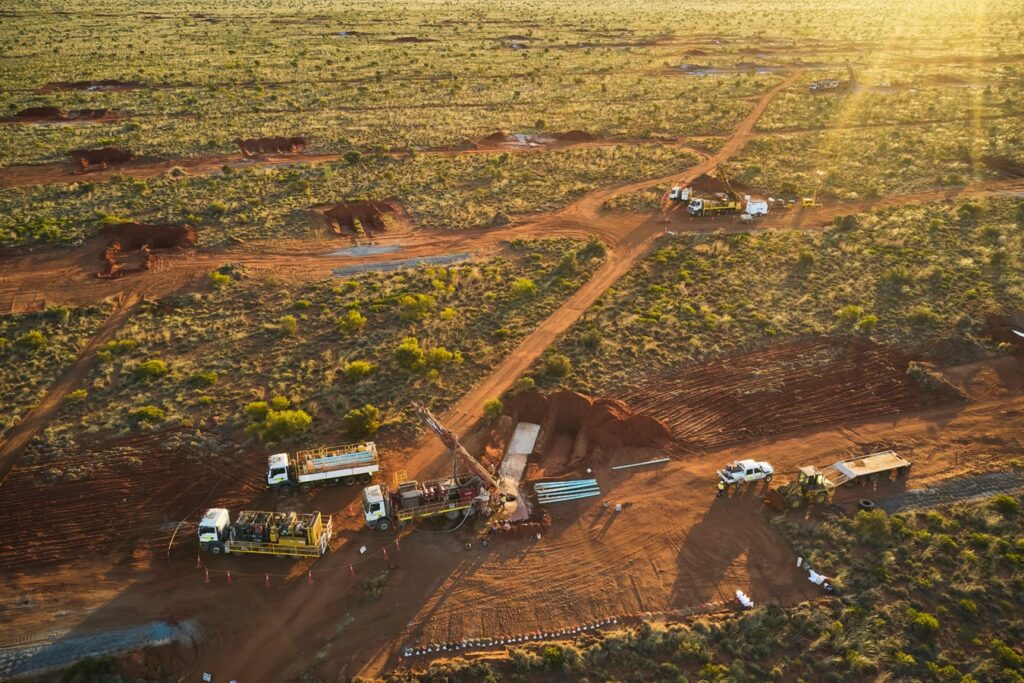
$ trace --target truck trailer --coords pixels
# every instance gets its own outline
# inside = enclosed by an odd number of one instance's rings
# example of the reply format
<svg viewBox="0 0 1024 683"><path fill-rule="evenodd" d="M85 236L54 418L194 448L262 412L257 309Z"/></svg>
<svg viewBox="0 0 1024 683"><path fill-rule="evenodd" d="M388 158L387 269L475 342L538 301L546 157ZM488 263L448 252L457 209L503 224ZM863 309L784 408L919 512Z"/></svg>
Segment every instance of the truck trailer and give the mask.
<svg viewBox="0 0 1024 683"><path fill-rule="evenodd" d="M318 485L343 483L351 486L358 482L366 484L372 480L372 475L379 470L379 456L374 442L360 443L298 451L293 456L283 452L269 456L266 481L271 490L286 491L297 486L303 491L307 491Z"/></svg>
<svg viewBox="0 0 1024 683"><path fill-rule="evenodd" d="M369 528L386 531L394 525L400 525L416 520L444 515L450 519L456 519L480 513L486 516L490 514L490 494L480 478L472 473L446 479L425 482L409 481L400 483L396 490L391 490L384 484L369 486L363 490L363 506L366 523Z"/></svg>
<svg viewBox="0 0 1024 683"><path fill-rule="evenodd" d="M306 513L280 512L241 511L232 523L228 510L223 508L210 508L199 523L198 535L202 550L217 554L241 553L297 557L318 557L326 554L333 531L332 519L329 515L325 517L319 512Z"/></svg>
<svg viewBox="0 0 1024 683"><path fill-rule="evenodd" d="M797 480L771 490L765 502L778 509L797 509L809 501L820 504L831 501L837 488L851 481L856 480L866 483L876 481L879 477L904 476L909 470L912 463L891 450L887 450L838 462L821 469L814 466L799 467Z"/></svg>

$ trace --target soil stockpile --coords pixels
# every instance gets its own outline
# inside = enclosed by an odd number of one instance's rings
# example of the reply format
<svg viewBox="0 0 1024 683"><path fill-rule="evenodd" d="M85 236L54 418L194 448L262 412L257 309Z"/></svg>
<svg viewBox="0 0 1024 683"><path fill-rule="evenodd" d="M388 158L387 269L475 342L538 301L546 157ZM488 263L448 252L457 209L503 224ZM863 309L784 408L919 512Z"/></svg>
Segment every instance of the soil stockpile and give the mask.
<svg viewBox="0 0 1024 683"><path fill-rule="evenodd" d="M105 147L97 149L82 149L72 150L69 154L75 162L82 167L83 170L96 166L104 168L112 164L117 164L124 163L131 160L133 156L132 152L124 149L112 147Z"/></svg>
<svg viewBox="0 0 1024 683"><path fill-rule="evenodd" d="M543 458L550 452L568 450L568 457L552 456L557 462L545 463L546 476L559 476L603 464L614 450L624 447L662 447L673 441L669 428L654 417L635 413L625 402L609 399L594 399L578 392L560 391L545 396L537 391L529 391L517 395L506 402L504 413L512 417L512 423L530 422L542 425L533 451Z"/></svg>
<svg viewBox="0 0 1024 683"><path fill-rule="evenodd" d="M387 231L388 227L385 216L395 213L395 208L386 202L360 200L351 202L340 203L322 212L323 216L334 233L339 235L346 234L346 231L355 233L357 219L364 231Z"/></svg>
<svg viewBox="0 0 1024 683"><path fill-rule="evenodd" d="M309 143L305 137L270 137L247 139L235 139L236 143L244 155L269 154L290 154L302 152Z"/></svg>

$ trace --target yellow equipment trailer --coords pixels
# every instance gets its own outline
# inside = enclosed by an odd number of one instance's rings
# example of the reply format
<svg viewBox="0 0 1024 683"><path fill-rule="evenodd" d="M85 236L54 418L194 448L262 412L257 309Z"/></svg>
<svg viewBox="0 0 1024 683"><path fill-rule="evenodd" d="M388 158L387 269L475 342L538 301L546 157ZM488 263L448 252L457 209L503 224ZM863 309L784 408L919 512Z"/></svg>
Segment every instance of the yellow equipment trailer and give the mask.
<svg viewBox="0 0 1024 683"><path fill-rule="evenodd" d="M325 518L320 512L307 513L244 511L240 512L234 522L230 521L228 510L220 507L207 510L199 525L199 537L201 548L214 554L241 553L298 557L318 557L326 554L333 531L332 519L329 515Z"/></svg>

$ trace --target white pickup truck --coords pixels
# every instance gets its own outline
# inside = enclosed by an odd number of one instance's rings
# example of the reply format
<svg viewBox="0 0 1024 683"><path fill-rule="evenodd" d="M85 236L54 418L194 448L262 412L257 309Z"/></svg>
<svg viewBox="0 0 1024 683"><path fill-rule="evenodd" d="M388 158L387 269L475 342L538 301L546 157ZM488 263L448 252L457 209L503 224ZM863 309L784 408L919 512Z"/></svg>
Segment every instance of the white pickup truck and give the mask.
<svg viewBox="0 0 1024 683"><path fill-rule="evenodd" d="M729 486L741 486L745 483L750 483L762 480L770 482L774 473L774 468L767 462L746 459L733 462L716 472L722 482Z"/></svg>

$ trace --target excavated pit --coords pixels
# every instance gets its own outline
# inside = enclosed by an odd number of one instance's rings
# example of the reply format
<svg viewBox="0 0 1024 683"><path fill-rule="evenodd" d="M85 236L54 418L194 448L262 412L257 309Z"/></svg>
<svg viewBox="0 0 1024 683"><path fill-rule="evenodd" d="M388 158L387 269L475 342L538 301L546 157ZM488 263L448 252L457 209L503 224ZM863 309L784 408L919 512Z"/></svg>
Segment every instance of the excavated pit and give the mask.
<svg viewBox="0 0 1024 683"><path fill-rule="evenodd" d="M361 200L341 203L317 212L321 219L335 235L359 235L358 223L364 233L371 235L375 232L385 232L389 230L387 217L396 213L395 207L386 202Z"/></svg>
<svg viewBox="0 0 1024 683"><path fill-rule="evenodd" d="M661 448L672 442L672 433L664 423L650 416L636 413L623 401L601 398L595 399L573 391L557 391L546 396L537 391L529 391L517 395L506 402L504 413L511 418L511 423L528 422L541 425L532 456L529 478L563 478L605 465L616 450L623 448Z"/></svg>
<svg viewBox="0 0 1024 683"><path fill-rule="evenodd" d="M1017 311L1007 314L992 314L987 317L986 322L989 334L992 340L998 344L1008 345L1016 356L1024 358L1024 338L1016 332L1024 333L1024 311Z"/></svg>
<svg viewBox="0 0 1024 683"><path fill-rule="evenodd" d="M116 279L129 274L150 270L155 262L154 249L174 249L194 246L198 240L198 235L194 228L185 224L147 224L131 222L106 226L100 232L101 236L111 238L100 257L104 268L95 275L102 279Z"/></svg>
<svg viewBox="0 0 1024 683"><path fill-rule="evenodd" d="M130 161L133 157L133 153L128 150L112 147L105 147L97 149L80 149L69 151L69 155L83 172L96 169L104 170L111 165L121 164Z"/></svg>

